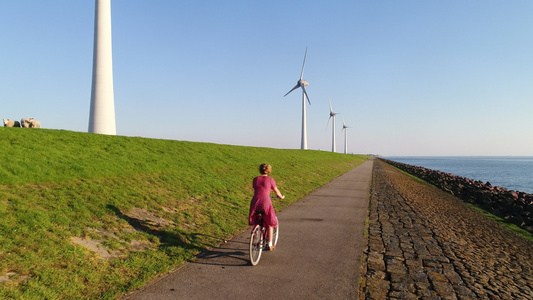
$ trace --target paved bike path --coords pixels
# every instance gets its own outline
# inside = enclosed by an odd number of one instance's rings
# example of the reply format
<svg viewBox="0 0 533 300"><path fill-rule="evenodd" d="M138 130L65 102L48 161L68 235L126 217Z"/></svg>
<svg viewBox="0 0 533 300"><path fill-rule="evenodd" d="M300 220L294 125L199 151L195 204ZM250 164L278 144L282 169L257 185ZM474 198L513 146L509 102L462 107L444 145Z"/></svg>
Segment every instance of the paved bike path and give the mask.
<svg viewBox="0 0 533 300"><path fill-rule="evenodd" d="M128 295L124 299L354 299L358 297L358 291L362 253L364 244L363 235L370 189L373 160L369 160L314 191L302 199L277 213L280 225L278 246L274 252L264 251L258 266L249 265L248 247L250 231L248 230L193 262L187 263L170 274L153 282L143 289Z"/></svg>

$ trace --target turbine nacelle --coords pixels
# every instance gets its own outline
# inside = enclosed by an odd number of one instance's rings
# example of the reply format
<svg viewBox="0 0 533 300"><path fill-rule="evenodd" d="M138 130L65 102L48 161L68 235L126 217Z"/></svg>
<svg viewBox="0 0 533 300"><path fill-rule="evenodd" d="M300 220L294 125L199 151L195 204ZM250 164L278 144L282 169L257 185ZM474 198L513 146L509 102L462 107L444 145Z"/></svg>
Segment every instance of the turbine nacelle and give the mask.
<svg viewBox="0 0 533 300"><path fill-rule="evenodd" d="M331 101L329 98L330 115L330 120L333 116L334 118L337 114L341 114L339 113L335 113L332 108ZM329 125L329 121L328 119L328 123Z"/></svg>
<svg viewBox="0 0 533 300"><path fill-rule="evenodd" d="M290 93L298 88L302 88L303 93L304 93L307 100L310 105L311 105L309 98L305 89L305 86L308 86L309 84L307 81L300 79L294 87L288 92L284 95L284 97L288 95Z"/></svg>
<svg viewBox="0 0 533 300"><path fill-rule="evenodd" d="M305 88L305 87L309 85L308 81L303 80L303 76L304 72L306 56L307 52L307 47L304 55L304 59L300 77L295 86L288 92L284 95L284 97L286 96L293 91L299 88L303 89L302 90L302 136L301 149L307 149L307 135L306 114L306 105L305 100L307 99L308 104L311 104Z"/></svg>
<svg viewBox="0 0 533 300"><path fill-rule="evenodd" d="M284 97L286 96L293 91L298 88L302 88L303 93L305 96L309 104L311 105L309 98L305 89L305 87L309 85L309 84L307 81L303 80L303 76L304 72L307 49L308 48L306 48L301 74L300 78L297 82L295 86L288 92L284 95Z"/></svg>
<svg viewBox="0 0 533 300"><path fill-rule="evenodd" d="M352 128L350 127L345 124L344 123L343 121L343 127L341 131L347 129L348 128Z"/></svg>
<svg viewBox="0 0 533 300"><path fill-rule="evenodd" d="M328 122L326 128L326 130L329 125L330 121L330 120L336 116L337 114L341 114L339 113L337 113L332 110L331 100L329 99L330 112L330 116L328 120Z"/></svg>
<svg viewBox="0 0 533 300"><path fill-rule="evenodd" d="M341 132L344 131L344 138L345 142L344 149L344 154L347 154L348 153L347 144L347 128L351 128L348 126L347 126L344 120L344 117L343 119L343 127L341 131Z"/></svg>
<svg viewBox="0 0 533 300"><path fill-rule="evenodd" d="M310 84L306 81L301 79L299 80L298 80L296 84L289 92L284 95L284 97L288 95L290 93L296 89L301 87L304 88L304 87L309 85ZM306 96L307 98L307 93Z"/></svg>
<svg viewBox="0 0 533 300"><path fill-rule="evenodd" d="M344 118L343 116L343 127L341 131L347 129L345 128L350 128L350 127L346 125Z"/></svg>

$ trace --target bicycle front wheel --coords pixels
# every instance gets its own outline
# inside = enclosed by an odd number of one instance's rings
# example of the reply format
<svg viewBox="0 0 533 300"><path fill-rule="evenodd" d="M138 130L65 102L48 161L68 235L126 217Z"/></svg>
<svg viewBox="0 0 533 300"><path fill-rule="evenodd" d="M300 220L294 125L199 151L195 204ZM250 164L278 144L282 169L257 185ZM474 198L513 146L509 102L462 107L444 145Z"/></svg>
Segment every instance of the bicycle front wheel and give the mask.
<svg viewBox="0 0 533 300"><path fill-rule="evenodd" d="M250 261L253 266L257 265L259 262L261 256L262 250L262 235L261 226L256 224L252 231L250 238L250 244L249 251Z"/></svg>

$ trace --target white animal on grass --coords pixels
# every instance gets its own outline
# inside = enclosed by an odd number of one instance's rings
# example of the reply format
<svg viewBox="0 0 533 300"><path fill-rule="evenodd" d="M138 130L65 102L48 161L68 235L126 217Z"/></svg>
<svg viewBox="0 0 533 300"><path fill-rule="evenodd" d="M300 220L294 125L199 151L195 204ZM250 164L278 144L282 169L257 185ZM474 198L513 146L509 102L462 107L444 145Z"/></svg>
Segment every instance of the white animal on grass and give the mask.
<svg viewBox="0 0 533 300"><path fill-rule="evenodd" d="M32 119L29 122L29 128L41 128L41 124L40 121L39 121Z"/></svg>
<svg viewBox="0 0 533 300"><path fill-rule="evenodd" d="M29 128L30 126L30 120L33 120L33 118L22 118L20 123L21 125L21 127L25 128Z"/></svg>
<svg viewBox="0 0 533 300"><path fill-rule="evenodd" d="M3 119L4 125L6 127L21 127L19 121L12 120L8 119Z"/></svg>

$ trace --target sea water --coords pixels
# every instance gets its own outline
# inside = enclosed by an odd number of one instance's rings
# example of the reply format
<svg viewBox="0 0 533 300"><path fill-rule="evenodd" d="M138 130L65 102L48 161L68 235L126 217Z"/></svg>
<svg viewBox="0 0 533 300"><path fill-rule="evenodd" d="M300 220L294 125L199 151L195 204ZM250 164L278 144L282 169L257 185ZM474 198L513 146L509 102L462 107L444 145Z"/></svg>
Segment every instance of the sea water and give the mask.
<svg viewBox="0 0 533 300"><path fill-rule="evenodd" d="M484 156L480 157L461 157L457 156L449 157L409 156L398 156L394 157L383 157L390 160L440 171L476 180L480 180L484 182L490 182L490 185L504 187L510 190L521 191L533 194L533 157L488 157Z"/></svg>

